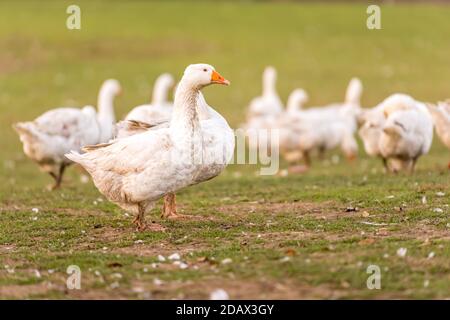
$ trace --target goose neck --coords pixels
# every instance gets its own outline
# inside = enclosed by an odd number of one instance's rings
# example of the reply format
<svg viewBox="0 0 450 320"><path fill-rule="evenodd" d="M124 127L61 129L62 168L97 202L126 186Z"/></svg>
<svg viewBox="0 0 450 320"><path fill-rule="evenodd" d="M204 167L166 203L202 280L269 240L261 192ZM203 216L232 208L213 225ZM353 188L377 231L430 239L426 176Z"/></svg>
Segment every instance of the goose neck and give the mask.
<svg viewBox="0 0 450 320"><path fill-rule="evenodd" d="M170 85L165 81L158 81L155 85L152 96L152 104L154 105L158 105L166 103L168 100L168 93Z"/></svg>
<svg viewBox="0 0 450 320"><path fill-rule="evenodd" d="M268 95L275 94L276 92L275 84L276 86L276 80L275 76L271 74L268 74L264 76L263 81L263 95Z"/></svg>
<svg viewBox="0 0 450 320"><path fill-rule="evenodd" d="M114 96L110 92L105 90L101 90L98 100L98 115L97 117L101 131L100 142L105 142L112 138L115 120L115 116L113 102Z"/></svg>
<svg viewBox="0 0 450 320"><path fill-rule="evenodd" d="M108 91L104 90L101 90L99 94L98 101L98 113L100 118L105 118L112 119L112 122L116 121L115 120L114 107L113 103L114 97L112 93Z"/></svg>
<svg viewBox="0 0 450 320"><path fill-rule="evenodd" d="M179 85L175 94L174 107L171 123L171 128L189 136L191 136L200 127L199 118L197 110L197 102L199 94L199 88L196 87L182 81Z"/></svg>

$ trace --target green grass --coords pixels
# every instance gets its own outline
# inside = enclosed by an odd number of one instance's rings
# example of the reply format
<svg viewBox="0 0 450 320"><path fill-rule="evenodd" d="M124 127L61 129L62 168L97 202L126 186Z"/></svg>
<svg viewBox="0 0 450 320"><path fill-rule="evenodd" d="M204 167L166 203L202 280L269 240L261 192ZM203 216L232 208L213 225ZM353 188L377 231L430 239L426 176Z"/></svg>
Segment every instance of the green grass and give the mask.
<svg viewBox="0 0 450 320"><path fill-rule="evenodd" d="M301 176L263 177L255 175L258 166L231 165L219 178L179 193L178 201L183 211L203 218L198 220L170 222L160 220L157 210L149 217L168 228L166 232L134 233L130 218L119 208L103 199L93 185L80 183L80 170L70 168L61 191L49 192L44 189L51 180L23 155L20 142L10 126L15 121L32 119L50 108L65 105L95 104L98 87L105 78L114 77L121 81L125 95L117 100L116 109L119 118L132 107L148 100L152 82L163 71L179 76L188 63L210 62L233 84L228 88L211 87L204 91L209 103L214 106L236 127L243 121L246 103L260 92L260 76L265 64L275 65L279 72L279 91L284 100L295 87L303 87L309 92L312 106L342 100L348 79L358 75L365 85L364 106L373 106L393 92L405 91L426 102L449 98L450 7L433 5L382 6L382 30L370 31L365 28L366 7L359 5L241 3L127 2L79 1L82 11L82 31L68 31L65 27L67 1L1 1L0 8L0 176L0 298L207 298L212 290L223 287L234 298L450 298L449 196L448 151L436 138L430 154L420 159L415 175L385 175L378 160L366 158L362 150L356 163L317 161L309 173ZM74 263L82 269L82 291L66 291L66 268ZM382 290L368 290L366 267L371 264L379 265L382 272ZM169 262L158 263L157 255L167 256L177 251L189 267L183 270ZM401 246L409 249L405 258L397 257L396 252ZM344 212L349 206L358 208L358 212ZM229 265L220 262L227 258L233 259ZM156 286L154 278L165 282Z"/></svg>

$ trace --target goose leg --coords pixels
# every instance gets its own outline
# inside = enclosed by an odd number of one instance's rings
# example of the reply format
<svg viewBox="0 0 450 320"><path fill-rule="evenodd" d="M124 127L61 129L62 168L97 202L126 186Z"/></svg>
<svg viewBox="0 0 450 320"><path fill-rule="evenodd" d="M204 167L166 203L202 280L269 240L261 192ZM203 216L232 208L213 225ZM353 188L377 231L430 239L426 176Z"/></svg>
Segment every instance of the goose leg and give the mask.
<svg viewBox="0 0 450 320"><path fill-rule="evenodd" d="M176 208L176 203L175 194L173 193L169 193L164 196L164 202L161 217L166 219L175 218L178 216Z"/></svg>
<svg viewBox="0 0 450 320"><path fill-rule="evenodd" d="M60 187L62 180L63 175L65 171L66 166L65 164L61 164L60 168L59 173L56 180L55 189Z"/></svg>
<svg viewBox="0 0 450 320"><path fill-rule="evenodd" d="M54 183L53 184L49 184L47 187L47 189L51 191L54 190L57 182L57 175L53 172L49 172L49 175L54 179Z"/></svg>
<svg viewBox="0 0 450 320"><path fill-rule="evenodd" d="M161 212L161 218L167 218L165 217L169 214L170 206L170 198L169 194L168 194L164 196L163 201L163 206Z"/></svg>
<svg viewBox="0 0 450 320"><path fill-rule="evenodd" d="M410 168L410 174L413 174L415 172L415 168L418 158L418 157L414 158L413 157L412 162Z"/></svg>
<svg viewBox="0 0 450 320"><path fill-rule="evenodd" d="M66 165L65 164L61 164L59 168L59 170L58 174L56 174L53 172L49 172L50 176L55 180L54 184L50 185L48 188L53 191L53 190L58 189L61 185L62 179L65 169Z"/></svg>
<svg viewBox="0 0 450 320"><path fill-rule="evenodd" d="M382 160L383 166L385 170L385 172L389 172L389 170L388 163L386 158L382 157Z"/></svg>
<svg viewBox="0 0 450 320"><path fill-rule="evenodd" d="M139 202L138 207L138 213L134 220L133 219L133 223L136 227L136 231L141 231L145 230L146 226L145 219L144 214L145 216L145 207L140 204Z"/></svg>
<svg viewBox="0 0 450 320"><path fill-rule="evenodd" d="M138 204L138 213L133 221L133 223L136 227L136 231L140 232L145 231L165 231L165 228L159 224L153 222L149 224L148 225L145 221L145 213L149 208L149 204L152 208L153 207L153 203L147 203L143 202Z"/></svg>
<svg viewBox="0 0 450 320"><path fill-rule="evenodd" d="M176 202L176 197L174 193L169 193L164 196L164 200L163 211L161 215L162 218L169 219L187 219L192 217L190 216L177 213Z"/></svg>

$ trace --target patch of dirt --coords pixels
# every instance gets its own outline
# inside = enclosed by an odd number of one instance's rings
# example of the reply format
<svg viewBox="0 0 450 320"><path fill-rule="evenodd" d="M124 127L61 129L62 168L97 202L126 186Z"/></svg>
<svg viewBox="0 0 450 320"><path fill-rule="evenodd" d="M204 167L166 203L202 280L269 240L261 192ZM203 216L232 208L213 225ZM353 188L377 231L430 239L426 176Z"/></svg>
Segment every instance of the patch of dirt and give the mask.
<svg viewBox="0 0 450 320"><path fill-rule="evenodd" d="M128 236L130 234L126 232L129 231L133 231L128 228L124 227L120 227L114 228L116 227L102 226L94 226L94 229L89 232L89 236L94 242L98 240L102 241L102 242L106 241L107 242L115 241L121 238Z"/></svg>
<svg viewBox="0 0 450 320"><path fill-rule="evenodd" d="M40 295L45 294L51 290L51 286L45 283L38 283L40 284L24 285L8 285L0 286L0 298L5 298L22 299L30 296L31 295Z"/></svg>
<svg viewBox="0 0 450 320"><path fill-rule="evenodd" d="M11 244L12 245L6 244L0 244L0 255L4 254L8 254L14 252L16 250L16 246Z"/></svg>
<svg viewBox="0 0 450 320"><path fill-rule="evenodd" d="M331 299L335 299L350 295L349 289L344 290L338 289L323 285L312 286L308 284L292 281L276 281L269 279L254 280L248 279L228 279L208 278L197 282L189 281L180 283L175 281L164 283L160 286L152 285L148 287L141 283L137 282L133 283L133 287L141 287L146 288L154 299L209 299L211 294L214 290L221 289L225 290L231 299Z"/></svg>
<svg viewBox="0 0 450 320"><path fill-rule="evenodd" d="M248 233L241 235L242 240L241 243L245 243L247 239L253 239L257 238L263 240L268 240L264 245L264 247L269 248L279 247L281 242L286 241L290 241L315 240L320 239L329 241L333 242L340 241L354 237L354 233L347 233L343 232L337 233L321 232L305 230L303 231L279 232L263 232L256 234L252 233Z"/></svg>
<svg viewBox="0 0 450 320"><path fill-rule="evenodd" d="M349 295L351 290L345 289L334 288L324 285L312 286L308 284L297 283L285 281L275 281L267 279L255 280L245 279L228 279L211 278L198 281L177 281L163 282L159 286L149 281L145 282L141 281L133 281L130 288L122 288L86 289L65 291L67 298L76 299L120 299L133 298L156 299L210 299L210 295L214 290L221 289L225 290L231 299L338 299Z"/></svg>
<svg viewBox="0 0 450 320"><path fill-rule="evenodd" d="M319 219L328 220L336 219L346 217L354 217L359 213L351 212L345 212L345 208L340 209L336 209L337 205L331 201L327 201L320 203L297 201L299 202L268 203L256 203L246 202L237 204L223 205L218 207L217 210L222 213L242 215L252 213L272 213L270 214L294 213L308 218L308 216Z"/></svg>
<svg viewBox="0 0 450 320"><path fill-rule="evenodd" d="M180 254L181 256L185 256L192 252L200 250L206 250L210 249L210 246L204 243L196 241L198 242L191 242L183 244L176 245L167 242L163 242L156 246L153 244L134 244L131 246L114 249L112 252L122 254L150 257L157 257L158 255L162 255L166 257L171 254L176 253Z"/></svg>
<svg viewBox="0 0 450 320"><path fill-rule="evenodd" d="M400 225L396 225L398 228L394 230L389 229L389 225L385 227L375 227L373 231L366 233L375 239L386 238L392 238L392 237L404 239L412 239L421 241L440 240L450 240L450 231L441 229L433 225L425 224L418 224L416 223L412 225L407 223Z"/></svg>

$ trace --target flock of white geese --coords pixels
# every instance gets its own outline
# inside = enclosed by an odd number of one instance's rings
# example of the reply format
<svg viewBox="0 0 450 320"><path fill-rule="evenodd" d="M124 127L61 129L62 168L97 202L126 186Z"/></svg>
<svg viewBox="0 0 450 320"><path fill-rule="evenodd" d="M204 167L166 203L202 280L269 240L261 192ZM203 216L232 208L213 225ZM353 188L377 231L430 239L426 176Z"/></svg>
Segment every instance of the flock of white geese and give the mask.
<svg viewBox="0 0 450 320"><path fill-rule="evenodd" d="M90 174L96 187L109 200L135 216L134 224L138 230L159 229L158 225L145 223L144 215L154 207L157 200L164 197L162 217L171 219L187 217L177 213L175 195L178 190L212 179L221 173L233 157L235 146L235 136L227 121L207 103L200 90L211 84L229 85L229 81L222 77L210 64L194 64L188 66L176 87L173 103L169 101L169 92L175 85L175 79L169 74L160 75L155 84L151 103L138 106L131 110L123 121L116 122L113 99L122 92L118 80L105 80L98 97L97 111L91 105L80 108L57 108L47 112L32 121L13 124L22 142L24 153L55 179L52 189L60 187L65 168L72 163L78 163ZM286 108L277 94L276 85L277 74L275 68L267 67L263 74L263 94L250 102L244 128L251 132L279 129L278 141L262 141L267 144L275 144L293 169L303 159L306 168L310 166L311 155L339 147L350 160L357 155L358 145L355 137L358 130L368 155L381 158L387 170L395 172L402 170L413 170L417 159L428 152L432 143L434 128L444 144L450 148L450 102L441 102L436 105L422 103L405 94L393 94L371 109L361 107L362 84L358 78L351 79L343 102L304 109L309 97L303 89L295 89L289 97ZM261 136L256 139L248 139L250 149L261 146Z"/></svg>
<svg viewBox="0 0 450 320"><path fill-rule="evenodd" d="M363 89L361 81L357 78L351 79L346 92L344 102L332 103L326 106L303 108L308 100L308 94L302 89L294 89L288 99L285 110L276 90L276 70L272 67L267 67L263 74L263 94L251 101L248 109L247 120L243 128L250 129L278 129L280 134L279 141L263 141L268 144L278 143L279 150L288 162L295 163L302 159L309 167L311 153L323 154L324 151L339 147L347 158L351 160L357 156L358 146L355 135L358 133L363 142L365 151L369 156L380 157L387 171L396 172L403 170L414 171L415 165L419 157L429 152L433 139L433 130L435 126L438 137L450 149L450 101L440 102L436 105L423 103L406 94L393 94L373 108L362 108L360 102ZM248 141L251 149L260 146L259 140L254 137Z"/></svg>

